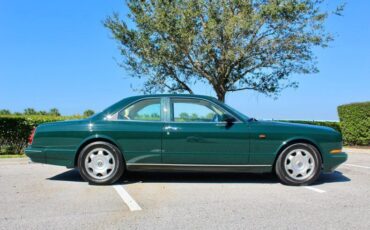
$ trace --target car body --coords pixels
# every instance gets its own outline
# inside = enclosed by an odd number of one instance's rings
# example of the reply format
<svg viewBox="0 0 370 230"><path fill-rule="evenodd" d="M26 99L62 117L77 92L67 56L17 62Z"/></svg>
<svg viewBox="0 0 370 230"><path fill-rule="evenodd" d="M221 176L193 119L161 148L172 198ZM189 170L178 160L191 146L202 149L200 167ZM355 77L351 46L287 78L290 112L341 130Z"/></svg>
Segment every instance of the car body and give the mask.
<svg viewBox="0 0 370 230"><path fill-rule="evenodd" d="M331 128L319 126L270 121L260 121L250 118L212 97L197 95L188 95L165 94L161 95L153 95L135 96L124 99L93 116L86 119L47 123L39 125L34 133L33 142L25 151L32 161L42 163L65 166L69 168L77 167L81 151L88 145L95 142L104 142L113 145L122 156L124 169L130 171L140 170L195 171L256 172L273 172L279 155L289 146L299 143L308 145L317 153L320 164L320 171L331 172L347 159L347 154L341 151L342 147L342 138L340 133ZM305 153L301 153L300 159L304 157Z"/></svg>

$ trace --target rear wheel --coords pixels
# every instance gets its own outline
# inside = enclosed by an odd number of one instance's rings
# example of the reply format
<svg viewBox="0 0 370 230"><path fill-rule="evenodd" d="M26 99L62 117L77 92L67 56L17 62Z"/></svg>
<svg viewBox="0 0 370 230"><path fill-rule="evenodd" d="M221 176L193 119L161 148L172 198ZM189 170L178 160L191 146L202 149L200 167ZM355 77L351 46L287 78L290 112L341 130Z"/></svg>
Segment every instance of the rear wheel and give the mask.
<svg viewBox="0 0 370 230"><path fill-rule="evenodd" d="M314 182L320 176L322 164L320 153L318 151L315 147L309 144L302 143L298 143L289 146L281 153L276 162L275 169L277 175L282 183L289 185L308 185Z"/></svg>
<svg viewBox="0 0 370 230"><path fill-rule="evenodd" d="M121 153L117 147L109 143L105 142L94 142L84 147L79 156L78 161L78 165L80 172L83 179L91 184L95 184L102 185L112 184L118 180L122 176L124 169L123 157Z"/></svg>

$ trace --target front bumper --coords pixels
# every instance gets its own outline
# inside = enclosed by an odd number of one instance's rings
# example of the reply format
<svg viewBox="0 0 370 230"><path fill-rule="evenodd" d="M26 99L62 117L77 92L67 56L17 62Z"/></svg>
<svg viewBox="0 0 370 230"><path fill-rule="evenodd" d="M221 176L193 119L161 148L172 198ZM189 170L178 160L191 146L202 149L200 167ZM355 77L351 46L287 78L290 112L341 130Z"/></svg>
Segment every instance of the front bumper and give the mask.
<svg viewBox="0 0 370 230"><path fill-rule="evenodd" d="M326 172L331 172L335 171L336 168L341 164L345 162L348 158L348 157L347 153L343 152L335 154L329 154L325 160L324 161L324 166L323 171Z"/></svg>

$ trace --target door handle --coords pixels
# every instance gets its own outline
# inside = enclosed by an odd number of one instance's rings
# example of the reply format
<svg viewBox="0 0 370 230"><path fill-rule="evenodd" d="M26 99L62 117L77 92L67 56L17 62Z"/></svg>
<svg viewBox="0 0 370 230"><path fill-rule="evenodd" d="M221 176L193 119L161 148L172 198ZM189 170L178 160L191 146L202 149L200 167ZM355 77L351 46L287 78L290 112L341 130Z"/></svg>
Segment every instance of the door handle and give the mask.
<svg viewBox="0 0 370 230"><path fill-rule="evenodd" d="M165 131L176 131L180 129L178 127L166 126L162 129Z"/></svg>

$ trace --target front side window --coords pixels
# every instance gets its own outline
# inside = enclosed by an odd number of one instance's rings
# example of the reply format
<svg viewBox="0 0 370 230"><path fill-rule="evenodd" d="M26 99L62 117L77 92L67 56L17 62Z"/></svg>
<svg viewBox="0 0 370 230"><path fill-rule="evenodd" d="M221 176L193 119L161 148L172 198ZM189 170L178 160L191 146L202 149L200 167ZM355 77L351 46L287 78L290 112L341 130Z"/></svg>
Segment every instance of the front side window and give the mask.
<svg viewBox="0 0 370 230"><path fill-rule="evenodd" d="M131 105L123 109L117 113L117 119L120 120L127 120L148 121L161 121L161 103L159 98L157 99L152 99L142 100Z"/></svg>
<svg viewBox="0 0 370 230"><path fill-rule="evenodd" d="M204 100L190 99L171 99L171 110L172 112L171 117L171 121L178 122L219 122L222 116L225 112L220 108L212 103Z"/></svg>

